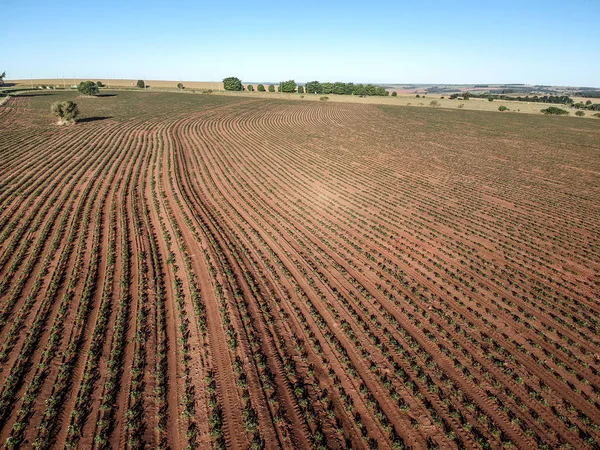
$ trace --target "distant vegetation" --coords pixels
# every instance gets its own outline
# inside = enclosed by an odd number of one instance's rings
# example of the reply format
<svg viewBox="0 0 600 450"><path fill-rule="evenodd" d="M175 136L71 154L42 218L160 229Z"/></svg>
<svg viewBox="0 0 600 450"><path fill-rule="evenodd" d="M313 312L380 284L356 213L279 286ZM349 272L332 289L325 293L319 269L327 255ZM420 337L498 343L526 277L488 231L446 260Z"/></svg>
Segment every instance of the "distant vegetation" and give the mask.
<svg viewBox="0 0 600 450"><path fill-rule="evenodd" d="M498 111L502 111L501 112L509 110L506 106L502 105L498 107Z"/></svg>
<svg viewBox="0 0 600 450"><path fill-rule="evenodd" d="M600 90L587 90L583 91L580 91L575 93L575 95L581 97L596 98L600 98Z"/></svg>
<svg viewBox="0 0 600 450"><path fill-rule="evenodd" d="M177 88L180 90L183 90L184 88L184 86L181 82L177 84Z"/></svg>
<svg viewBox="0 0 600 450"><path fill-rule="evenodd" d="M97 81L96 84L97 87L100 88L104 87L103 83L101 81Z"/></svg>
<svg viewBox="0 0 600 450"><path fill-rule="evenodd" d="M370 84L365 85L360 84L337 82L333 83L327 82L312 81L305 84L306 93L315 94L327 94L350 95L384 96L389 95L389 92L383 87Z"/></svg>
<svg viewBox="0 0 600 450"><path fill-rule="evenodd" d="M98 94L99 92L98 86L94 82L90 81L81 81L77 89L80 94L88 96L94 96Z"/></svg>
<svg viewBox="0 0 600 450"><path fill-rule="evenodd" d="M565 95L551 95L537 96L537 95L521 97L522 96L510 96L502 94L478 93L468 93L469 96L475 98L483 98L505 100L510 100L515 101L547 103L568 105L574 102L569 96Z"/></svg>
<svg viewBox="0 0 600 450"><path fill-rule="evenodd" d="M243 87L242 83L240 79L236 77L228 77L224 79L223 80L224 89L230 91L242 91Z"/></svg>
<svg viewBox="0 0 600 450"><path fill-rule="evenodd" d="M4 78L6 77L6 73L5 71L1 74L0 75L0 85L3 85L4 83Z"/></svg>
<svg viewBox="0 0 600 450"><path fill-rule="evenodd" d="M567 115L570 113L569 112L563 109L556 107L552 106L545 109L541 109L541 112L547 115Z"/></svg>
<svg viewBox="0 0 600 450"><path fill-rule="evenodd" d="M246 90L249 90L247 91L253 92L254 90L254 89L253 85L249 84L248 86L247 84Z"/></svg>
<svg viewBox="0 0 600 450"><path fill-rule="evenodd" d="M265 88L263 84L258 84L257 87L257 91L261 92L265 92Z"/></svg>
<svg viewBox="0 0 600 450"><path fill-rule="evenodd" d="M141 89L145 88L145 84L144 80L138 80L136 86L137 84L137 87Z"/></svg>
<svg viewBox="0 0 600 450"><path fill-rule="evenodd" d="M59 120L58 124L72 124L76 122L76 119L79 114L79 112L77 104L70 100L68 101L62 101L56 102L51 105L51 111L53 115L57 116Z"/></svg>

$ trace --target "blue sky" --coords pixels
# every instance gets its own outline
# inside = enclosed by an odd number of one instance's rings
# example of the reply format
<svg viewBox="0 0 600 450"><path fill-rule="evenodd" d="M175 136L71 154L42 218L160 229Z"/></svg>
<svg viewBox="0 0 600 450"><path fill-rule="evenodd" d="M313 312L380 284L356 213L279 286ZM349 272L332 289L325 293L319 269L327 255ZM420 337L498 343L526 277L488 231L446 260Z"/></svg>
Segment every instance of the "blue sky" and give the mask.
<svg viewBox="0 0 600 450"><path fill-rule="evenodd" d="M138 78L207 81L236 75L246 81L275 81L283 79L333 81L427 83L517 83L600 86L600 0L481 0L343 1L259 2L182 0L178 2L111 0L60 3L36 0L4 0L1 8L4 18L0 31L0 71L6 70L8 79L65 77L90 78Z"/></svg>

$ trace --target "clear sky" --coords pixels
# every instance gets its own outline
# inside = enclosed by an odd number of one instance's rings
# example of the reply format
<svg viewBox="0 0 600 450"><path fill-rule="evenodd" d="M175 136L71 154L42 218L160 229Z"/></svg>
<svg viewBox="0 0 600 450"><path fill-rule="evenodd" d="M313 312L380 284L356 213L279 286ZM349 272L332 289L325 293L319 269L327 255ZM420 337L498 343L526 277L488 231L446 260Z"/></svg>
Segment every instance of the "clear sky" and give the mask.
<svg viewBox="0 0 600 450"><path fill-rule="evenodd" d="M108 0L63 2L34 0L2 0L0 32L0 72L6 70L8 79L69 77L86 78L134 78L205 81L237 76L244 81L276 81L284 79L332 81L426 83L522 83L560 85L600 86L600 0L402 0L346 1L252 2L233 0L204 2L191 0L169 1Z"/></svg>

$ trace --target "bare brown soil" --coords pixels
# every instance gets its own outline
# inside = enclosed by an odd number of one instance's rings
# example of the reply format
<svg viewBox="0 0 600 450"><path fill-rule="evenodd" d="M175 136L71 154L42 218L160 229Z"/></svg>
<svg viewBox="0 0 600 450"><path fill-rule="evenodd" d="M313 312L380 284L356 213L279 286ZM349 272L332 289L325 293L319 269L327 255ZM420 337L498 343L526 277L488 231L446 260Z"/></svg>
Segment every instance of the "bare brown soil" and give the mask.
<svg viewBox="0 0 600 450"><path fill-rule="evenodd" d="M128 93L114 117L63 127L54 126L43 98L11 97L0 109L0 442L7 448L251 448L288 449L597 448L600 441L600 143L600 129L591 121L530 116L527 123L490 113L425 110L352 104L199 97L193 106L157 92L153 98Z"/></svg>

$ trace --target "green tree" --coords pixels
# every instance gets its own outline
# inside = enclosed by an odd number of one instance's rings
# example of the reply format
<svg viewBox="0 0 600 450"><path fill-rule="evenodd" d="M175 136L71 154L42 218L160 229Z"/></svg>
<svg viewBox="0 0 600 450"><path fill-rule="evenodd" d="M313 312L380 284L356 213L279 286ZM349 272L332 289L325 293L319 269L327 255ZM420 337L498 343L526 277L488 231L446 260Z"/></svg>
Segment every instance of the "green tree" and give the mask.
<svg viewBox="0 0 600 450"><path fill-rule="evenodd" d="M96 84L97 87L100 88L104 87L103 83L101 81L97 81Z"/></svg>
<svg viewBox="0 0 600 450"><path fill-rule="evenodd" d="M98 94L99 91L97 86L94 82L90 81L82 81L78 86L78 92L83 95L89 96L93 96Z"/></svg>
<svg viewBox="0 0 600 450"><path fill-rule="evenodd" d="M224 89L230 91L242 91L243 87L242 83L240 79L236 77L230 77L223 79L223 81Z"/></svg>
<svg viewBox="0 0 600 450"><path fill-rule="evenodd" d="M587 100L585 104L587 106L592 104L592 101L591 100Z"/></svg>
<svg viewBox="0 0 600 450"><path fill-rule="evenodd" d="M146 86L144 80L138 80L137 83L137 87L141 89L144 89Z"/></svg>
<svg viewBox="0 0 600 450"><path fill-rule="evenodd" d="M307 83L306 82L305 88L306 86L306 93L314 94L321 93L322 93L322 89L321 84L319 81L312 81Z"/></svg>
<svg viewBox="0 0 600 450"><path fill-rule="evenodd" d="M269 85L268 88L268 92L275 92L275 89L273 85Z"/></svg>
<svg viewBox="0 0 600 450"><path fill-rule="evenodd" d="M502 105L501 104L498 108L498 111L504 112L502 111L506 111L509 109L506 106Z"/></svg>
<svg viewBox="0 0 600 450"><path fill-rule="evenodd" d="M59 118L59 124L71 124L76 122L76 119L79 114L79 112L77 104L69 100L67 101L60 101L56 102L51 105L51 113Z"/></svg>
<svg viewBox="0 0 600 450"><path fill-rule="evenodd" d="M391 96L396 97L398 95L396 91L393 91L391 94Z"/></svg>
<svg viewBox="0 0 600 450"><path fill-rule="evenodd" d="M177 88L180 90L183 90L184 88L184 86L181 82L177 84Z"/></svg>
<svg viewBox="0 0 600 450"><path fill-rule="evenodd" d="M491 102L495 99L494 98L493 96L488 96L488 98L487 98L489 102Z"/></svg>
<svg viewBox="0 0 600 450"><path fill-rule="evenodd" d="M570 113L569 112L563 109L556 107L552 106L545 109L541 109L541 112L547 115L567 115Z"/></svg>
<svg viewBox="0 0 600 450"><path fill-rule="evenodd" d="M334 94L343 95L345 92L345 87L346 87L345 83L341 82L336 82L333 84L332 91Z"/></svg>
<svg viewBox="0 0 600 450"><path fill-rule="evenodd" d="M302 86L298 86L297 91L298 93L303 94L304 92L304 87Z"/></svg>
<svg viewBox="0 0 600 450"><path fill-rule="evenodd" d="M6 77L6 73L5 71L1 74L0 75L0 85L3 85L4 83L4 78Z"/></svg>
<svg viewBox="0 0 600 450"><path fill-rule="evenodd" d="M253 85L249 84L250 85L247 85L246 89L251 92L255 91L254 90L254 89Z"/></svg>
<svg viewBox="0 0 600 450"><path fill-rule="evenodd" d="M296 91L296 86L297 88L296 82L293 80L289 80L281 83L281 88L283 92L288 93L292 93Z"/></svg>
<svg viewBox="0 0 600 450"><path fill-rule="evenodd" d="M258 84L257 87L257 91L261 92L265 92L265 88L263 84Z"/></svg>

